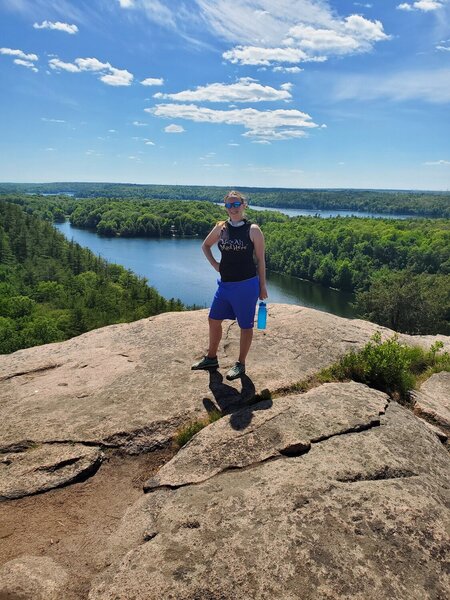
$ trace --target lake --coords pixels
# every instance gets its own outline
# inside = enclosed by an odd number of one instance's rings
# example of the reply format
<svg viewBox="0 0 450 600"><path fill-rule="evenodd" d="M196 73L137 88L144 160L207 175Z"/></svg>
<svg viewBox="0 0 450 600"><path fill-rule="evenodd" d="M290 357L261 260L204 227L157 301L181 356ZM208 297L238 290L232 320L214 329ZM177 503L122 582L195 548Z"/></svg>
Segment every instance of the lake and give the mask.
<svg viewBox="0 0 450 600"><path fill-rule="evenodd" d="M215 292L218 275L207 262L201 250L202 239L196 238L166 238L162 239L140 238L102 237L91 231L74 227L67 221L63 223L56 223L55 227L66 236L110 262L120 264L138 275L146 278L149 284L156 288L160 294L166 298L179 298L184 304L204 307L209 306ZM352 294L329 289L314 283L278 273L268 272L267 277L269 296L268 302L285 303L315 308L348 318L355 317L355 312L351 305L353 298ZM214 248L214 252L218 259L218 249Z"/></svg>
<svg viewBox="0 0 450 600"><path fill-rule="evenodd" d="M416 216L399 213L394 213L390 214L374 212L366 212L355 210L345 210L341 209L331 210L303 209L273 208L258 206L250 204L249 208L259 211L268 211L268 210L280 212L289 216L289 217L306 216L312 217L316 216L324 218L341 217L377 218L392 219L400 219L402 220L414 218ZM219 205L222 206L221 202Z"/></svg>

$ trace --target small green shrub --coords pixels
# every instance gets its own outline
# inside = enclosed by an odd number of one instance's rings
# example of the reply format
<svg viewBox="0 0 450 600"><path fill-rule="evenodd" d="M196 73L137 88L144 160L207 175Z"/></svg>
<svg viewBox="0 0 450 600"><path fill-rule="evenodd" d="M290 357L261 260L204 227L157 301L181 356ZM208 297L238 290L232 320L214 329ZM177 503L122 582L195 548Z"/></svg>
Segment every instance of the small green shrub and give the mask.
<svg viewBox="0 0 450 600"><path fill-rule="evenodd" d="M360 352L352 352L344 356L338 363L326 371L338 380L349 379L366 384L376 389L382 390L404 402L408 401L409 397L408 392L416 386L418 376L425 373L431 374L442 370L450 370L450 355L446 353L438 354L444 345L440 342L435 343L430 350L426 351L419 347L411 347L399 342L396 335L382 342L381 335L378 331Z"/></svg>

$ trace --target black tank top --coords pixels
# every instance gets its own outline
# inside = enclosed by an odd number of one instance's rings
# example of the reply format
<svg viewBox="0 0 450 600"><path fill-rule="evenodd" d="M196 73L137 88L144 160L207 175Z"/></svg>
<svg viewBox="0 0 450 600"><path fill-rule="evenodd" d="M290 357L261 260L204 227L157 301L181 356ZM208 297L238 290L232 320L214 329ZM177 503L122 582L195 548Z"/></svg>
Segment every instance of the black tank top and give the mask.
<svg viewBox="0 0 450 600"><path fill-rule="evenodd" d="M222 230L220 238L218 242L218 247L221 253L220 270L221 278L223 282L242 281L256 276L256 267L253 255L254 251L254 245L250 238L250 229L251 223L246 220L242 225L235 227L226 222Z"/></svg>

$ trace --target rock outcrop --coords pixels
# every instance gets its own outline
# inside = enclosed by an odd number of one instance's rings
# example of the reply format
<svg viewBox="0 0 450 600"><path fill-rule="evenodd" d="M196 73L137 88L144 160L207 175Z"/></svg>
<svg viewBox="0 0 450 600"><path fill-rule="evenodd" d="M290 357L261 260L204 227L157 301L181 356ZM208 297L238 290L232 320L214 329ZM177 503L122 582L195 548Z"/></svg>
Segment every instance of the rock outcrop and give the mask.
<svg viewBox="0 0 450 600"><path fill-rule="evenodd" d="M450 434L450 372L443 372L434 374L426 381L421 385L420 390L413 393L414 403L414 413L432 425L436 429L436 433L443 439L447 439Z"/></svg>
<svg viewBox="0 0 450 600"><path fill-rule="evenodd" d="M151 484L152 491L129 510L109 544L104 561L112 564L92 587L88 600L218 599L231 600L355 599L359 600L400 599L447 599L450 585L443 566L450 549L448 531L450 524L449 503L450 476L448 454L440 442L412 413L362 385L351 383L325 386L301 395L281 399L268 409L263 403L252 408L254 418L247 430L237 433L225 418L202 431L165 467ZM248 408L236 415L237 422L248 421ZM248 451L253 462L244 459Z"/></svg>
<svg viewBox="0 0 450 600"><path fill-rule="evenodd" d="M192 372L189 365L203 353L207 334L206 311L166 314L129 324L110 326L61 343L21 351L0 358L0 499L20 498L64 485L94 473L108 448L131 454L151 451L168 445L179 426L218 407L226 416L201 431L143 486L147 493L129 509L98 557L101 572L92 585L88 600L317 600L346 599L443 600L450 596L450 583L444 567L450 550L449 455L429 423L444 440L448 425L450 378L447 373L432 376L415 396L415 415L380 392L354 382L326 384L302 394L285 391L334 362L351 349L360 349L377 330L389 338L394 332L361 320L350 320L297 306L275 305L270 308L267 331L257 331L243 381L225 382L221 373L235 363L240 335L236 324L226 324L219 356L220 372ZM67 573L43 558L21 557L0 569L0 598L60 598ZM399 336L400 340L428 347L439 338L450 352L450 339L442 336ZM27 589L26 570L36 579L35 594Z"/></svg>
<svg viewBox="0 0 450 600"><path fill-rule="evenodd" d="M27 448L43 446L43 450L29 455L36 457L35 470L45 469L48 461L45 456L53 444L66 445L81 444L96 448L118 448L130 453L148 451L167 445L180 425L201 415L215 406L226 412L265 389L272 391L288 387L331 364L348 351L362 347L377 329L390 336L393 332L363 320L349 320L311 309L288 305L270 306L267 331L256 331L243 385L225 382L221 374L192 372L190 366L195 358L203 354L207 337L207 310L184 313L169 313L127 324L115 325L96 330L64 342L27 349L0 357L0 452L16 452ZM221 368L228 369L238 356L239 330L235 323L226 324L219 357ZM437 337L425 336L413 338L415 344L431 345ZM450 339L440 336L446 347L450 348ZM10 464L2 464L3 473L7 473ZM37 491L32 483L28 493ZM20 486L27 494L25 484ZM410 341L409 335L401 338Z"/></svg>

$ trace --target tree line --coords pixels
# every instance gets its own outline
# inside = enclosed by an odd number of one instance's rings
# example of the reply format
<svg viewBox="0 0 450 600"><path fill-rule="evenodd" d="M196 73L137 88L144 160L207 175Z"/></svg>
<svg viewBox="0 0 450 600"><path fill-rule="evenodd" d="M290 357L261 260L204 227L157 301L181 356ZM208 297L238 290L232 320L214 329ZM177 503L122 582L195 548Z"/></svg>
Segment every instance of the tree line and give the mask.
<svg viewBox="0 0 450 600"><path fill-rule="evenodd" d="M93 329L114 323L131 321L168 311L185 309L180 301L172 299L166 300L153 288L148 286L146 280L118 265L110 264L77 244L66 240L52 225L35 215L26 214L19 206L0 201L0 353L8 353L23 348L67 339Z"/></svg>
<svg viewBox="0 0 450 600"><path fill-rule="evenodd" d="M442 192L406 190L402 191L388 190L324 189L298 189L239 187L240 191L247 195L251 204L276 208L293 208L315 210L356 210L366 212L376 212L389 214L400 213L413 216L450 217L450 192ZM145 185L101 183L65 182L40 184L29 184L7 183L0 184L0 194L70 194L77 198L137 199L142 200L154 199L167 200L193 200L215 202L221 202L229 188L218 186Z"/></svg>

